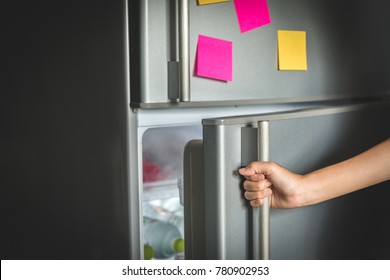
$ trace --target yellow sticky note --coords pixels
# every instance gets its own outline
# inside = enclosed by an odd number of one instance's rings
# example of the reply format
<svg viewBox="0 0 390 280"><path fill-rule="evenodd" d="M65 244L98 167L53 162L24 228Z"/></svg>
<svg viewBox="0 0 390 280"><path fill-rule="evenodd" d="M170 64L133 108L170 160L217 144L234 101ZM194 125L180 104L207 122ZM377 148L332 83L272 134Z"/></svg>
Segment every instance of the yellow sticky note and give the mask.
<svg viewBox="0 0 390 280"><path fill-rule="evenodd" d="M198 4L201 5L211 4L223 2L228 2L231 0L198 0Z"/></svg>
<svg viewBox="0 0 390 280"><path fill-rule="evenodd" d="M307 64L306 41L306 31L301 31L278 30L278 70L307 70Z"/></svg>

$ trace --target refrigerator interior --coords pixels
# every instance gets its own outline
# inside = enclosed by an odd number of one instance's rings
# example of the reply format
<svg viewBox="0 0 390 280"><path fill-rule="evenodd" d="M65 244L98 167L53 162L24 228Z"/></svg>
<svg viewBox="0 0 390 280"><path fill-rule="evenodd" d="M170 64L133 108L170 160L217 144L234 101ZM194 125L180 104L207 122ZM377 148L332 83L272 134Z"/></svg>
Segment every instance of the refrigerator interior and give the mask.
<svg viewBox="0 0 390 280"><path fill-rule="evenodd" d="M200 125L189 125L187 126L172 126L153 128L149 128L143 133L142 140L142 174L143 198L142 202L143 224L144 232L143 236L144 242L144 259L154 258L161 259L184 259L184 244L179 245L171 251L163 246L171 246L175 238L179 243L178 239L184 240L184 213L182 193L183 155L184 147L189 140L196 138L202 138L202 131ZM148 230L154 222L153 229Z"/></svg>

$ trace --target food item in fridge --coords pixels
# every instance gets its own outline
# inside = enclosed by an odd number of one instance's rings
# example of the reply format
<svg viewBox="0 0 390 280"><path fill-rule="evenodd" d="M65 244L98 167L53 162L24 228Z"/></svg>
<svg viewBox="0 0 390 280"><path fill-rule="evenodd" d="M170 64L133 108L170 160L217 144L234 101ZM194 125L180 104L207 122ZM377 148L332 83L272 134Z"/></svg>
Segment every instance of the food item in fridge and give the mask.
<svg viewBox="0 0 390 280"><path fill-rule="evenodd" d="M145 159L143 161L143 182L153 182L165 179L166 176L159 165L155 163L149 161Z"/></svg>
<svg viewBox="0 0 390 280"><path fill-rule="evenodd" d="M154 258L155 253L154 249L149 243L145 243L144 246L144 259L147 260L152 260L150 259Z"/></svg>
<svg viewBox="0 0 390 280"><path fill-rule="evenodd" d="M176 254L184 252L184 240L182 237L180 232L173 224L166 222L144 218L144 236L150 245L154 248L155 252L155 258L160 259L173 258Z"/></svg>

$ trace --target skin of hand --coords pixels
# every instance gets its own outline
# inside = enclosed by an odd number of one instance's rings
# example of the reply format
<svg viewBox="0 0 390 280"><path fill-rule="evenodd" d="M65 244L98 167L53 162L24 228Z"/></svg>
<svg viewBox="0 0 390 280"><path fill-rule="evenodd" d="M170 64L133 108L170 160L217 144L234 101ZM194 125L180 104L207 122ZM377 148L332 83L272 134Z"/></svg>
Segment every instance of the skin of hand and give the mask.
<svg viewBox="0 0 390 280"><path fill-rule="evenodd" d="M390 138L356 156L341 162L334 164L304 175L296 174L273 162L253 162L246 167L239 170L240 174L245 177L246 181L244 182L245 198L249 201L254 208L260 206L263 202L264 197L270 197L270 206L276 208L294 208L314 204L340 196L390 179Z"/></svg>
<svg viewBox="0 0 390 280"><path fill-rule="evenodd" d="M270 202L270 206L274 208L290 208L299 207L301 203L299 194L300 184L303 177L304 176L296 174L273 162L253 162L245 167L240 169L239 172L246 179L243 185L245 190L245 198L250 201L251 206L256 207L262 205L264 197L271 197Z"/></svg>

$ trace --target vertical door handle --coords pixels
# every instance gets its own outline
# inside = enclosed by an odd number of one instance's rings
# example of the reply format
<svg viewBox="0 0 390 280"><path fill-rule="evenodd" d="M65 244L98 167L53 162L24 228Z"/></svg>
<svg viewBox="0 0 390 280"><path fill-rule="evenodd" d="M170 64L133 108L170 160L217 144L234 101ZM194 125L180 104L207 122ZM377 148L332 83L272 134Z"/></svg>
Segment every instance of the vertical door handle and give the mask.
<svg viewBox="0 0 390 280"><path fill-rule="evenodd" d="M179 98L181 102L186 102L190 101L190 67L189 63L190 59L189 48L189 0L179 0L179 4L178 8L179 12L179 70Z"/></svg>
<svg viewBox="0 0 390 280"><path fill-rule="evenodd" d="M259 245L259 258L263 260L269 260L270 244L270 227L269 208L270 204L269 198L265 198L262 205L259 208L259 228L258 230L259 236L258 235L259 240L258 247ZM258 151L258 161L269 161L269 121L258 121L258 133L257 137Z"/></svg>

